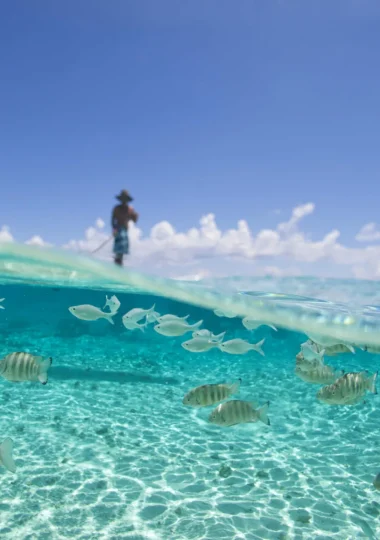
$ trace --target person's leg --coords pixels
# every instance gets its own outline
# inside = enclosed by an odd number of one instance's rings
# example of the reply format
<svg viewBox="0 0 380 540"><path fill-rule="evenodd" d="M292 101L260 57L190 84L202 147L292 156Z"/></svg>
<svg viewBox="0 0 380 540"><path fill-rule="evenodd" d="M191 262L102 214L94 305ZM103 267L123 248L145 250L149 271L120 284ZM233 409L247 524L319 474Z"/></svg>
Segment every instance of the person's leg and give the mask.
<svg viewBox="0 0 380 540"><path fill-rule="evenodd" d="M123 255L121 254L116 254L114 260L115 264L122 266L123 262Z"/></svg>

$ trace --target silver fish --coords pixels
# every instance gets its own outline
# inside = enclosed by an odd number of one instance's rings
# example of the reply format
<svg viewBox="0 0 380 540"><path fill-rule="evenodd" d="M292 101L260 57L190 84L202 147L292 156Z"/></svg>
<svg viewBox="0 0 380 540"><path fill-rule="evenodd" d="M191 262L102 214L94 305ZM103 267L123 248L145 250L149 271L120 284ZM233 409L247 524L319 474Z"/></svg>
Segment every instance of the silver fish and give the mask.
<svg viewBox="0 0 380 540"><path fill-rule="evenodd" d="M134 308L127 312L123 317L126 320L132 321L137 323L145 317L149 315L154 312L155 308L155 303L151 308L147 309L139 308Z"/></svg>
<svg viewBox="0 0 380 540"><path fill-rule="evenodd" d="M116 313L105 313L100 309L92 305L86 304L82 305L72 306L68 308L71 314L79 319L87 321L94 321L103 318L109 321L114 326L114 322L112 318Z"/></svg>
<svg viewBox="0 0 380 540"><path fill-rule="evenodd" d="M325 364L319 360L315 359L312 361L306 360L303 355L302 351L296 355L296 368L300 371L307 372L317 368L319 366L321 366Z"/></svg>
<svg viewBox="0 0 380 540"><path fill-rule="evenodd" d="M332 346L341 344L343 343L335 338L333 338L328 336L317 334L309 334L308 337L312 342L321 346L324 347Z"/></svg>
<svg viewBox="0 0 380 540"><path fill-rule="evenodd" d="M152 311L152 312L147 314L146 317L147 324L148 323L153 323L157 321L158 317L160 317L160 313L156 311Z"/></svg>
<svg viewBox="0 0 380 540"><path fill-rule="evenodd" d="M38 381L45 385L48 380L48 375L47 373L52 363L52 358L45 358L40 356L36 356L29 353L21 352L14 352L4 357L0 362L0 375L8 381L17 382L27 381L36 382Z"/></svg>
<svg viewBox="0 0 380 540"><path fill-rule="evenodd" d="M108 305L110 312L111 313L116 314L121 304L117 297L114 294L110 299L106 294L106 302L103 308L104 310Z"/></svg>
<svg viewBox="0 0 380 540"><path fill-rule="evenodd" d="M193 352L205 352L210 350L210 349L218 347L219 343L203 337L196 337L182 343L181 346L186 350Z"/></svg>
<svg viewBox="0 0 380 540"><path fill-rule="evenodd" d="M157 318L157 322L160 323L172 321L181 322L186 322L189 317L189 315L183 316L185 317L180 317L176 315L172 314L165 314L163 315L162 315Z"/></svg>
<svg viewBox="0 0 380 540"><path fill-rule="evenodd" d="M145 331L145 327L148 325L147 320L145 323L141 323L141 324L132 320L126 319L124 316L122 319L123 326L127 329L130 330L140 329L143 333Z"/></svg>
<svg viewBox="0 0 380 540"><path fill-rule="evenodd" d="M181 336L188 332L197 330L203 322L203 320L201 320L196 323L192 325L189 324L184 321L169 320L165 322L160 323L153 327L156 332L162 335L170 337L177 336Z"/></svg>
<svg viewBox="0 0 380 540"><path fill-rule="evenodd" d="M4 301L5 299L6 298L2 298L1 300L0 298L0 303ZM5 309L4 306L0 305L0 309Z"/></svg>
<svg viewBox="0 0 380 540"><path fill-rule="evenodd" d="M206 407L218 403L239 392L240 384L240 378L239 381L232 383L207 384L192 389L183 397L183 404L187 406L197 407Z"/></svg>
<svg viewBox="0 0 380 540"><path fill-rule="evenodd" d="M262 407L258 409L254 408L258 405L253 402L238 400L232 400L219 405L209 414L209 422L221 426L228 427L239 424L246 423L253 423L259 421L259 420L267 425L271 425L267 413L269 405L269 401Z"/></svg>
<svg viewBox="0 0 380 540"><path fill-rule="evenodd" d="M235 318L236 316L237 315L233 313L228 311L217 309L215 309L213 313L219 317Z"/></svg>
<svg viewBox="0 0 380 540"><path fill-rule="evenodd" d="M13 440L10 438L6 438L0 445L0 462L5 468L11 472L16 473L16 466L14 462L12 454L13 450Z"/></svg>
<svg viewBox="0 0 380 540"><path fill-rule="evenodd" d="M364 345L365 346L356 346L361 349L372 354L380 354L380 346L372 345L368 346Z"/></svg>
<svg viewBox="0 0 380 540"><path fill-rule="evenodd" d="M236 338L219 344L219 347L221 351L231 354L245 354L249 351L253 350L263 356L266 356L261 348L265 341L265 338L255 344L250 343L240 338Z"/></svg>
<svg viewBox="0 0 380 540"><path fill-rule="evenodd" d="M261 322L257 320L251 319L248 317L243 317L242 322L243 326L248 330L254 330L261 326L267 326L274 330L274 331L278 331L276 327L270 324Z"/></svg>
<svg viewBox="0 0 380 540"><path fill-rule="evenodd" d="M317 361L322 362L323 362L324 350L323 348L319 353L318 351L315 344L309 341L306 342L301 344L301 350L305 359L309 361L319 360Z"/></svg>
<svg viewBox="0 0 380 540"><path fill-rule="evenodd" d="M324 403L331 405L353 405L360 402L366 393L368 391L377 394L376 384L377 372L370 376L367 371L362 372L356 372L346 373L332 384L321 388L317 393L317 399Z"/></svg>
<svg viewBox="0 0 380 540"><path fill-rule="evenodd" d="M213 334L210 330L205 329L201 329L191 333L194 338L198 337L207 338L211 340L212 341L222 341L226 333L225 331L217 335Z"/></svg>

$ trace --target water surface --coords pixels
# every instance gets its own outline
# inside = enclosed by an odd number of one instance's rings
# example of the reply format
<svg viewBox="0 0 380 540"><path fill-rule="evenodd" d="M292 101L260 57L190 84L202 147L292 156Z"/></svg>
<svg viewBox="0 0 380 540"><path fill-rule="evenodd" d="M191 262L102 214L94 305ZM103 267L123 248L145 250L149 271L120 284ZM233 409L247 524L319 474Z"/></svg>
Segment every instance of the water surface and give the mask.
<svg viewBox="0 0 380 540"><path fill-rule="evenodd" d="M380 345L378 302L380 290L376 283L306 279L285 280L235 278L189 284L149 277L64 253L0 244L0 298L5 297L0 315L1 357L16 350L54 357L47 385L1 381L0 438L14 439L15 475L0 467L1 505L1 539L100 539L225 540L333 538L380 538L380 494L371 483L380 468L379 396L368 394L364 402L352 407L328 407L315 400L319 386L307 384L294 376L295 356L309 333L318 333L363 345ZM240 337L254 343L265 338L263 358L253 351L239 357L212 350L206 353L189 353L180 346L191 334L172 339L157 334L151 324L144 332L125 330L121 318L132 307L150 308L154 303L158 312L188 316L191 323L203 319L203 326L216 334L226 331L226 339ZM207 422L210 408L194 410L181 405L184 394L192 387L211 382L232 381L242 379L239 398L269 404L270 427L260 423L221 428ZM103 308L106 295L116 294L122 304L112 326L107 320L88 322L75 319L68 310L69 306L88 303ZM356 354L343 354L328 358L329 365L348 371L379 370L380 356L356 348ZM276 325L277 332L264 325L249 333L240 322L245 315ZM216 307L237 314L234 318L218 317L212 312Z"/></svg>

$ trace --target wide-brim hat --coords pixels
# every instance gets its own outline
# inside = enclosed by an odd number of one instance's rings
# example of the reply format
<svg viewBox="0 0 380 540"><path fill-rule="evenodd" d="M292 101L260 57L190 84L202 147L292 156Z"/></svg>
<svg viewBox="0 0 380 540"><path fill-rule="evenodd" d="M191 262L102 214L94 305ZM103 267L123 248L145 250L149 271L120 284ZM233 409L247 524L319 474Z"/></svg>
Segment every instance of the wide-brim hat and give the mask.
<svg viewBox="0 0 380 540"><path fill-rule="evenodd" d="M114 196L119 200L122 201L127 201L129 202L133 200L133 199L127 190L122 190L119 195Z"/></svg>

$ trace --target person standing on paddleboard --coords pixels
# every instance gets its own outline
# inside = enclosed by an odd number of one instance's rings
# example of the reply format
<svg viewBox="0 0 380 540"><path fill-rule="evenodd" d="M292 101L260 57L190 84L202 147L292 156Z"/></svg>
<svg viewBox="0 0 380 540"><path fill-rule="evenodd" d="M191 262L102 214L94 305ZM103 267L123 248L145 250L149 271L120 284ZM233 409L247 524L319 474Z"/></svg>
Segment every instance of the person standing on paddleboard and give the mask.
<svg viewBox="0 0 380 540"><path fill-rule="evenodd" d="M129 252L128 224L130 220L136 223L138 219L138 214L129 203L134 199L130 195L127 190L122 190L120 194L115 197L121 202L113 208L111 224L113 229L114 243L113 251L114 253L114 262L118 265L123 265L123 256L128 254Z"/></svg>

